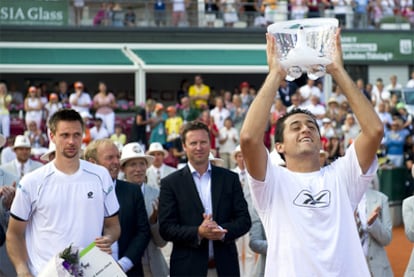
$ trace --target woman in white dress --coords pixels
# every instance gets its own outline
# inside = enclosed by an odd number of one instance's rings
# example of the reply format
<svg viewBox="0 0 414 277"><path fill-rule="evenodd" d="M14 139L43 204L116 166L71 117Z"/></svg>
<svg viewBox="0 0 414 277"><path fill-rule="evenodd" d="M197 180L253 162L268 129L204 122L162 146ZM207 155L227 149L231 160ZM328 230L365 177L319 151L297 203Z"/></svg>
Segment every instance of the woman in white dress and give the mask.
<svg viewBox="0 0 414 277"><path fill-rule="evenodd" d="M28 90L28 94L24 102L24 109L26 113L25 118L26 127L28 128L29 124L31 121L35 121L37 126L37 128L41 129L42 119L43 105L41 99L38 94L37 89L35 86L30 86Z"/></svg>

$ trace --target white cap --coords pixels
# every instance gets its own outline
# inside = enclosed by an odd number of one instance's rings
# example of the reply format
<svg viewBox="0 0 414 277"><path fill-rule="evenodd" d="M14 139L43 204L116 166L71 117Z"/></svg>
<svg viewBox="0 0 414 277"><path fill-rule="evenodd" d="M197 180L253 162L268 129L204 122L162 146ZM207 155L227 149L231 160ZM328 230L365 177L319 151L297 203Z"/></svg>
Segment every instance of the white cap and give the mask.
<svg viewBox="0 0 414 277"><path fill-rule="evenodd" d="M232 157L235 161L236 159L236 155L239 153L241 153L241 149L240 145L237 145L235 149L234 149L232 153Z"/></svg>
<svg viewBox="0 0 414 277"><path fill-rule="evenodd" d="M19 135L17 136L16 136L14 144L13 149L18 148L31 148L31 144L29 138L23 135Z"/></svg>
<svg viewBox="0 0 414 277"><path fill-rule="evenodd" d="M164 149L161 143L157 142L154 142L150 144L149 149L146 153L148 155L150 155L155 152L163 152L164 154L164 158L168 156L168 151Z"/></svg>
<svg viewBox="0 0 414 277"><path fill-rule="evenodd" d="M51 141L50 140L49 147L48 151L41 156L40 159L41 160L45 162L49 162L50 160L49 156L51 156L49 155L56 152L56 148L55 144Z"/></svg>
<svg viewBox="0 0 414 277"><path fill-rule="evenodd" d="M224 161L223 159L214 157L214 156L210 151L209 158L210 161L213 165L221 167L224 165Z"/></svg>
<svg viewBox="0 0 414 277"><path fill-rule="evenodd" d="M146 155L143 150L140 144L139 143L133 142L134 143L129 143L127 144L123 147L120 162L121 166L123 166L125 162L132 159L141 158L145 159L147 162L148 166L152 164L154 157L149 155Z"/></svg>

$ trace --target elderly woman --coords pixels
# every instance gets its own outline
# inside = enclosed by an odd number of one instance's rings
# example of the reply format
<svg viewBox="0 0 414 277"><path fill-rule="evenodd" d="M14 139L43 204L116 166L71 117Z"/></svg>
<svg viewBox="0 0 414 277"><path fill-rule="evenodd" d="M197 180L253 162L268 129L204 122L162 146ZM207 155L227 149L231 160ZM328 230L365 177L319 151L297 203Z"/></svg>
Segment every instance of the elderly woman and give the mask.
<svg viewBox="0 0 414 277"><path fill-rule="evenodd" d="M131 183L136 184L140 187L143 193L147 213L149 216L149 221L151 229L151 239L142 260L144 276L168 276L169 272L168 266L160 248L165 246L166 242L161 237L159 233L158 218L158 205L159 189L148 185L146 182L146 172L148 167L152 164L154 157L149 155L146 155L139 143L128 143L123 148L120 161L121 167L125 177L125 180Z"/></svg>

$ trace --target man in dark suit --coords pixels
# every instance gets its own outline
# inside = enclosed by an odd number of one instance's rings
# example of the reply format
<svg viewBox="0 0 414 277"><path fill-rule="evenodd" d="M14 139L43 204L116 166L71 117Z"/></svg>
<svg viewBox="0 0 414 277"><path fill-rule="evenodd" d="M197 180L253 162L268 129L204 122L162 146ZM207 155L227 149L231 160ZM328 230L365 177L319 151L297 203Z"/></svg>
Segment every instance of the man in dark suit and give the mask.
<svg viewBox="0 0 414 277"><path fill-rule="evenodd" d="M289 82L285 80L282 80L280 86L278 90L278 94L281 100L285 107L288 107L292 105L292 103L291 98L293 94L295 94L298 88L298 86L293 82Z"/></svg>
<svg viewBox="0 0 414 277"><path fill-rule="evenodd" d="M170 276L207 276L207 273L220 276L240 276L238 258L235 240L249 231L251 224L247 204L244 198L238 175L226 169L211 165L208 158L210 151L210 138L208 126L200 122L190 122L185 125L182 134L182 143L188 158L188 165L162 179L159 206L159 214L160 234L166 240L174 242L170 262Z"/></svg>
<svg viewBox="0 0 414 277"><path fill-rule="evenodd" d="M124 271L129 276L143 276L143 271L141 259L150 239L150 229L147 217L143 196L138 186L117 179L120 168L120 154L118 149L114 143L109 139L96 140L89 144L85 151L85 160L106 167L115 183L115 191L120 206L119 213L119 218L121 229L121 235L118 241L112 245L113 256Z"/></svg>

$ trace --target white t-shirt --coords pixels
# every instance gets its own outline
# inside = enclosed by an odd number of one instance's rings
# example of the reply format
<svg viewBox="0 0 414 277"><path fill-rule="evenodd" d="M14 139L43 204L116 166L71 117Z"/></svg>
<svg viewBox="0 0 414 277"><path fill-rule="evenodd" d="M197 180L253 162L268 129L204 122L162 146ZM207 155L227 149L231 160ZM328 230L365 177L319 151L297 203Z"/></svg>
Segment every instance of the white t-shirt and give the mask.
<svg viewBox="0 0 414 277"><path fill-rule="evenodd" d="M357 231L354 219L354 211L377 169L377 159L364 176L359 166L354 146L350 145L345 156L338 159L330 165L323 168L319 171L308 173L294 173L283 167L277 166L271 162L267 163L265 182L255 180L249 176L249 181L254 205L262 221L266 234L268 242L265 276L370 276Z"/></svg>
<svg viewBox="0 0 414 277"><path fill-rule="evenodd" d="M50 259L67 247L71 245L83 248L87 246L102 234L104 219L117 213L119 209L119 205L115 193L113 182L107 170L100 166L81 160L79 170L71 175L67 175L58 170L52 162L24 176L20 182L11 209L11 214L16 217L27 221L25 238L29 259L28 263L31 273L35 276L39 273Z"/></svg>
<svg viewBox="0 0 414 277"><path fill-rule="evenodd" d="M74 100L75 102L76 97L76 93L72 93L70 96L69 101L71 104L72 109L76 110L77 112L81 114L82 112L87 113L89 113L89 106L93 103L89 94L85 92L83 92L80 96L77 101L77 105L72 104ZM85 105L88 104L88 106L79 106L81 105Z"/></svg>

